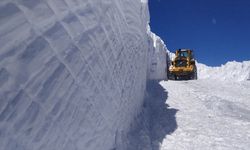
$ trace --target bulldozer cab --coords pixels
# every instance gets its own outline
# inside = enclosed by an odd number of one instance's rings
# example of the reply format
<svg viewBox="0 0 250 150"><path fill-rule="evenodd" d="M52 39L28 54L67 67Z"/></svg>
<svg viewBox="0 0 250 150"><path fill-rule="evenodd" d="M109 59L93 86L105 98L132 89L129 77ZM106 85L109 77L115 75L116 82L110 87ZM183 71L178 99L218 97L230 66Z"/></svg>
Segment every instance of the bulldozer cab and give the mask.
<svg viewBox="0 0 250 150"><path fill-rule="evenodd" d="M175 56L180 57L188 57L189 54L188 51L183 51L179 50L178 52L177 50L177 55Z"/></svg>
<svg viewBox="0 0 250 150"><path fill-rule="evenodd" d="M193 51L192 50L184 49L180 49L176 51L176 56L177 58L180 57L178 58L182 57L189 58L193 58Z"/></svg>

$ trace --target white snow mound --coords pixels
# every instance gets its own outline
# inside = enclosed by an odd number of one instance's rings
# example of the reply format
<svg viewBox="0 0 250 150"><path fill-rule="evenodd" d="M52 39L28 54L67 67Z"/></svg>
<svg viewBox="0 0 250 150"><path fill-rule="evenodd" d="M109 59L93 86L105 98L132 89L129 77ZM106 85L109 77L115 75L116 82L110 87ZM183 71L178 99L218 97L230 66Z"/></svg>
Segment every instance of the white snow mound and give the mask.
<svg viewBox="0 0 250 150"><path fill-rule="evenodd" d="M198 73L198 78L201 79L213 79L225 81L241 81L250 80L250 61L237 62L235 61L230 61L225 64L220 66L221 67L213 67L207 66L203 64L199 63L197 63Z"/></svg>

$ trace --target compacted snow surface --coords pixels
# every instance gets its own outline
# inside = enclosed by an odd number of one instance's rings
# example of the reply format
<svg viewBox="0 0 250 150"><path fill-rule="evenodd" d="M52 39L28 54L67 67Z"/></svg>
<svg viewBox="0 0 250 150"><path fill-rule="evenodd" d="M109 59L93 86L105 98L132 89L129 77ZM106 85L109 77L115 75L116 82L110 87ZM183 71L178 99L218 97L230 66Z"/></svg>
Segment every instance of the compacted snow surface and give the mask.
<svg viewBox="0 0 250 150"><path fill-rule="evenodd" d="M185 150L183 149L192 150L242 150L248 150L250 147L250 81L236 82L223 81L208 79L192 81L163 81L159 83L168 91L168 97L166 102L170 107L178 110L175 117L176 117L177 127L173 133L166 136L160 144L160 149L165 150Z"/></svg>

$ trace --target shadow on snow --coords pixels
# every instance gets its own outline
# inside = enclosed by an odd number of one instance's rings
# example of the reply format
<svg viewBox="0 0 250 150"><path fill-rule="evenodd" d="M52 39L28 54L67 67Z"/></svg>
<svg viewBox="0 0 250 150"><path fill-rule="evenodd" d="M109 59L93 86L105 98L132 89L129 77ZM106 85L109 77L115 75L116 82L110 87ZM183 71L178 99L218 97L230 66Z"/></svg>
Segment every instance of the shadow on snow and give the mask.
<svg viewBox="0 0 250 150"><path fill-rule="evenodd" d="M147 90L144 101L143 109L140 115L139 114L135 120L135 123L132 125L131 130L128 135L129 140L128 145L128 149L133 150L156 150L160 149L160 145L163 141L166 136L174 132L177 128L177 124L175 116L178 110L173 108L169 108L169 105L165 103L168 97L168 94L159 83L158 81L147 81Z"/></svg>

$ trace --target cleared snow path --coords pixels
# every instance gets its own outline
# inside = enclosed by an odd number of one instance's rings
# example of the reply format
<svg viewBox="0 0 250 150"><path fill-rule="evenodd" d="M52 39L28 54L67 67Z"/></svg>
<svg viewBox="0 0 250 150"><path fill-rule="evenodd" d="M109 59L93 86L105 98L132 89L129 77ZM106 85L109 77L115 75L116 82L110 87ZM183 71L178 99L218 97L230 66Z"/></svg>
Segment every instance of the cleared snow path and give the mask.
<svg viewBox="0 0 250 150"><path fill-rule="evenodd" d="M159 149L164 150L185 150L183 149L192 150L219 150L230 150L235 149L246 150L250 148L250 81L240 82L224 82L213 80L198 80L196 81L163 81L159 83L168 91L167 103L172 107L179 110L176 114L177 129L170 135L167 135L161 144Z"/></svg>

